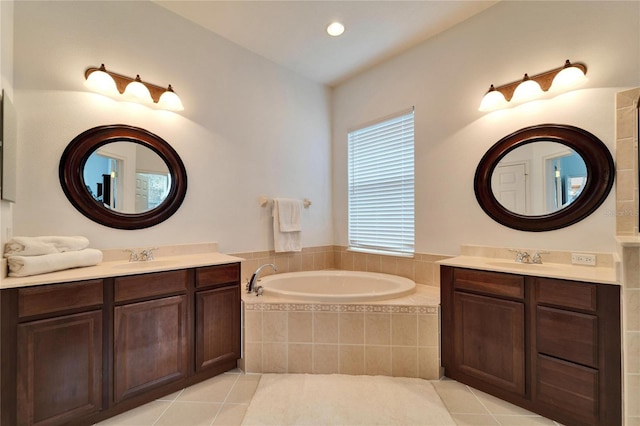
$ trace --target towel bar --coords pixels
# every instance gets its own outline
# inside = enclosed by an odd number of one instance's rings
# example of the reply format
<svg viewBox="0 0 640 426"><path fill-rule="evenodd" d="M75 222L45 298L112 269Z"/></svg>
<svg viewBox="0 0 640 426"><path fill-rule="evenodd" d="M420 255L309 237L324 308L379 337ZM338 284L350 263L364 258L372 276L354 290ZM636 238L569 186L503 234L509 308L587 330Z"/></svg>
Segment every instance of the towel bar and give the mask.
<svg viewBox="0 0 640 426"><path fill-rule="evenodd" d="M268 203L274 201L263 195L259 197L259 203L260 207L265 207L269 204ZM303 202L304 209L305 208L309 208L312 203L308 198L304 198L302 202Z"/></svg>

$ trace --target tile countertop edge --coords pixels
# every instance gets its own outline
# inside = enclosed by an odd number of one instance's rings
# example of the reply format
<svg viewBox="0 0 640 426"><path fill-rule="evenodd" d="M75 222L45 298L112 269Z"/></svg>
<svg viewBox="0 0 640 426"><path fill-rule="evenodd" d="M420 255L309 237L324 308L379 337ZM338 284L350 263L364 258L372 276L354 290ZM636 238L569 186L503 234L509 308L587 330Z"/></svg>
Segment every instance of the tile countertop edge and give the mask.
<svg viewBox="0 0 640 426"><path fill-rule="evenodd" d="M441 265L472 269L532 276L606 284L622 285L618 277L617 268L613 267L610 268L550 263L541 265L540 270L536 270L539 265L531 264L520 264L513 262L513 265L509 265L508 261L502 259L468 256L463 255L442 260L437 262ZM551 269L541 269L547 264ZM495 263L504 263L504 265L498 265Z"/></svg>
<svg viewBox="0 0 640 426"><path fill-rule="evenodd" d="M121 260L101 262L100 264L93 266L69 269L44 274L21 277L5 277L0 280L0 289L16 288L48 284L79 281L112 277L141 274L215 265L240 262L245 259L216 252L197 253L169 256L157 256L155 260L144 262L130 262Z"/></svg>

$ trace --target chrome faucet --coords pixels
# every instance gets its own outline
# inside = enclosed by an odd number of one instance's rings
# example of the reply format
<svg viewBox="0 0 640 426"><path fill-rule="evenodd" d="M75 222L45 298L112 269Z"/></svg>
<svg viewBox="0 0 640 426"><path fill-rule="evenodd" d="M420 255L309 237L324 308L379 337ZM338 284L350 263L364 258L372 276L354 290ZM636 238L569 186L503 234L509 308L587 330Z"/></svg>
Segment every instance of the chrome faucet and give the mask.
<svg viewBox="0 0 640 426"><path fill-rule="evenodd" d="M136 251L132 249L125 249L124 252L129 252L129 262L133 262L138 261L138 255Z"/></svg>
<svg viewBox="0 0 640 426"><path fill-rule="evenodd" d="M158 249L154 247L155 248L146 249L141 251L140 256L140 261L150 261L154 259L153 254L153 250L154 250Z"/></svg>
<svg viewBox="0 0 640 426"><path fill-rule="evenodd" d="M535 264L542 264L542 259L540 255L543 254L548 254L551 252L547 251L536 251L534 255L531 262Z"/></svg>
<svg viewBox="0 0 640 426"><path fill-rule="evenodd" d="M517 253L515 262L520 263L531 263L531 257L529 253L525 251L524 252L518 251Z"/></svg>
<svg viewBox="0 0 640 426"><path fill-rule="evenodd" d="M247 293L255 292L259 296L262 292L262 287L260 286L255 287L258 280L258 277L262 269L268 266L272 268L275 271L277 271L277 268L275 264L264 264L257 269L253 274L251 278L247 281L246 288Z"/></svg>
<svg viewBox="0 0 640 426"><path fill-rule="evenodd" d="M551 252L547 251L536 251L532 257L527 251L516 250L511 248L510 251L516 252L516 256L515 263L536 264L542 264L541 254L547 254Z"/></svg>

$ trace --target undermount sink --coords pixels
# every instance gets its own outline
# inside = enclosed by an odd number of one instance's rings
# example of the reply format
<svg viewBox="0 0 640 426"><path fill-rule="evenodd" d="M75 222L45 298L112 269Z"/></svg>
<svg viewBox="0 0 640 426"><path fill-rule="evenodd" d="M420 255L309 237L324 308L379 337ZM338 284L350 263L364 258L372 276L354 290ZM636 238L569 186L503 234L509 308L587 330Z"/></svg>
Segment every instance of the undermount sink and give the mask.
<svg viewBox="0 0 640 426"><path fill-rule="evenodd" d="M548 264L520 263L510 260L496 260L494 261L486 261L487 265L504 268L519 269L532 271L536 270L540 271L549 270L560 270L564 268L560 265Z"/></svg>
<svg viewBox="0 0 640 426"><path fill-rule="evenodd" d="M148 261L141 261L131 262L119 264L114 266L115 269L128 270L139 270L144 269L159 268L167 266L170 266L176 262L169 260L152 260Z"/></svg>

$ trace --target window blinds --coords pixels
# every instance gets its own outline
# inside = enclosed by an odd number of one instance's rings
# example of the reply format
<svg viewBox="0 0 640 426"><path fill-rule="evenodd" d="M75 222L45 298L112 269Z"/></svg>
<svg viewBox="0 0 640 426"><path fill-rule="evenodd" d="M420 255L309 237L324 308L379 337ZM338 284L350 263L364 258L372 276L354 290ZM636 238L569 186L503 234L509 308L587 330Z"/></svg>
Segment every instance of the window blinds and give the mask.
<svg viewBox="0 0 640 426"><path fill-rule="evenodd" d="M348 187L349 245L351 249L408 256L414 253L414 112L401 115L348 133Z"/></svg>

